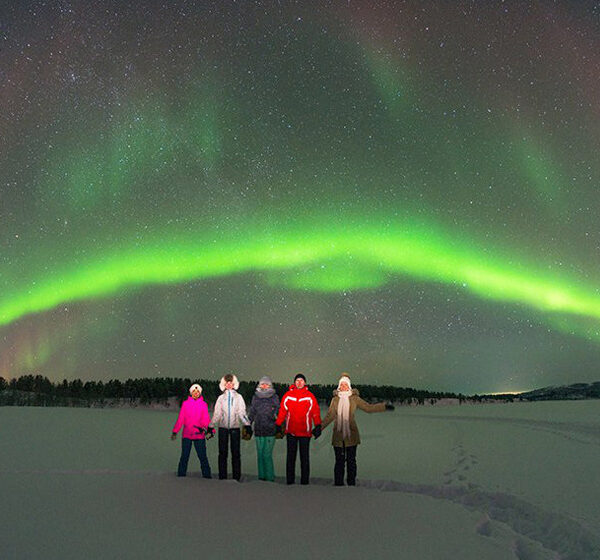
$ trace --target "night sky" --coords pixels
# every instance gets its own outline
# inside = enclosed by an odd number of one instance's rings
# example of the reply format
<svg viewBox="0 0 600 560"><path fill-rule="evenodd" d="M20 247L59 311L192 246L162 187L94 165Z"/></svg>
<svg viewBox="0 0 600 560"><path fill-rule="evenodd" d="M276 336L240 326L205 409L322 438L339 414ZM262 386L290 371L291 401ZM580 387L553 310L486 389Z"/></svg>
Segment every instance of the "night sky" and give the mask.
<svg viewBox="0 0 600 560"><path fill-rule="evenodd" d="M41 373L54 381L166 376L216 379L230 370L246 381L268 374L282 383L301 370L311 382L334 383L343 370L357 383L389 384L468 393L517 390L600 379L600 10L597 2L379 2L240 2L168 1L159 2L11 0L0 6L0 375L5 378Z"/></svg>

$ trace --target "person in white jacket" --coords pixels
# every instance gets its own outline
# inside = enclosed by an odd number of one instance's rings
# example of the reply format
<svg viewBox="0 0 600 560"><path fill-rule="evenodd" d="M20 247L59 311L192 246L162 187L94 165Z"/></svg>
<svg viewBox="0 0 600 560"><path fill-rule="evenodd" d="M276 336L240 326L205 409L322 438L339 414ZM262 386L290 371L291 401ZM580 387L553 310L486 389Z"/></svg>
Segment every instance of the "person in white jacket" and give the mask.
<svg viewBox="0 0 600 560"><path fill-rule="evenodd" d="M216 401L212 418L211 425L218 428L218 459L219 479L227 479L228 446L231 446L232 464L232 474L234 479L239 481L241 477L240 434L240 424L245 426L247 430L251 431L250 422L246 413L246 407L243 397L237 392L239 381L235 375L227 374L220 381L221 394Z"/></svg>

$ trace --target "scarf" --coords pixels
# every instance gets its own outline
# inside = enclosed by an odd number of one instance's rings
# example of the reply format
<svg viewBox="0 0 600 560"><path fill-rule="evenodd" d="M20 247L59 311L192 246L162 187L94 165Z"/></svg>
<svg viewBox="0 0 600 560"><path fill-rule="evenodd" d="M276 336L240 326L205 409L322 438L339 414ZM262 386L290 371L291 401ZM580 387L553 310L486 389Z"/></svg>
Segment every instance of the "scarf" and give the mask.
<svg viewBox="0 0 600 560"><path fill-rule="evenodd" d="M258 387L255 392L256 396L259 398L268 398L275 394L275 391L273 387L269 387L268 389L263 389L259 387Z"/></svg>
<svg viewBox="0 0 600 560"><path fill-rule="evenodd" d="M350 406L349 398L352 394L351 390L347 391L338 391L337 393L339 400L337 410L337 420L336 422L338 431L341 431L344 440L349 439L351 434L349 418Z"/></svg>

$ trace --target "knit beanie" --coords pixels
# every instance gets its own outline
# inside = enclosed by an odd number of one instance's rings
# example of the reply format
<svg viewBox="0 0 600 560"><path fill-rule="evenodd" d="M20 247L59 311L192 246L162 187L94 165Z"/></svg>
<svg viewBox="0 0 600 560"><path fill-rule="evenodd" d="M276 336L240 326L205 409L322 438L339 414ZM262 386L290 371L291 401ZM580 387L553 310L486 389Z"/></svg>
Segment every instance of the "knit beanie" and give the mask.
<svg viewBox="0 0 600 560"><path fill-rule="evenodd" d="M342 375L339 380L338 385L338 390L340 389L340 385L344 382L345 382L348 384L349 390L352 390L351 382L349 377L346 375Z"/></svg>
<svg viewBox="0 0 600 560"><path fill-rule="evenodd" d="M302 373L298 373L294 378L294 384L296 380L300 378L304 380L305 384L306 382L306 378Z"/></svg>
<svg viewBox="0 0 600 560"><path fill-rule="evenodd" d="M202 391L202 387L198 384L194 384L189 388L189 392L191 395L194 390L198 390L200 393L201 395Z"/></svg>
<svg viewBox="0 0 600 560"><path fill-rule="evenodd" d="M268 376L264 376L262 377L261 377L258 384L260 385L263 384L267 384L271 386L272 388L273 384L271 378Z"/></svg>

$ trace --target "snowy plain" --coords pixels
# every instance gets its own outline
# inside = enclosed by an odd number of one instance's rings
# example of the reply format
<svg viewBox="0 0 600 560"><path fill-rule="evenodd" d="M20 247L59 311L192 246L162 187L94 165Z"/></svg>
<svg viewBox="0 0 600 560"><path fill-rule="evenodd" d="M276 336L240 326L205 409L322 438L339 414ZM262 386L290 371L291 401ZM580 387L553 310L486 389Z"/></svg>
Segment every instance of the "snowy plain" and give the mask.
<svg viewBox="0 0 600 560"><path fill-rule="evenodd" d="M330 427L319 440L311 442L311 486L286 486L281 478L285 463L285 441L275 443L276 483L257 481L255 443L242 441L242 482L201 479L193 451L187 478L175 477L181 442L169 438L178 411L12 407L0 407L0 558L178 558L190 555L214 558L357 558L534 560L557 559L592 560L600 557L600 400L423 407L398 407L391 413L357 415L363 441L358 451L358 487L332 487L333 456ZM207 443L213 476L217 469L215 438Z"/></svg>

